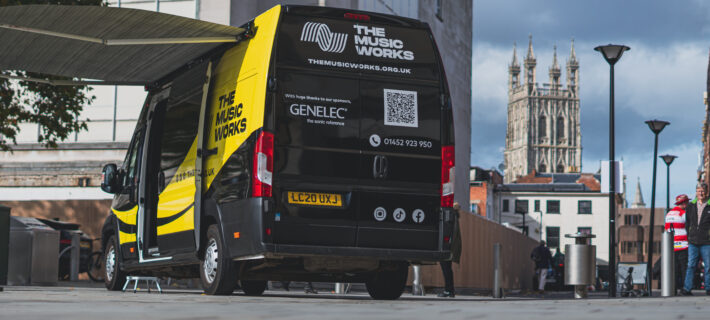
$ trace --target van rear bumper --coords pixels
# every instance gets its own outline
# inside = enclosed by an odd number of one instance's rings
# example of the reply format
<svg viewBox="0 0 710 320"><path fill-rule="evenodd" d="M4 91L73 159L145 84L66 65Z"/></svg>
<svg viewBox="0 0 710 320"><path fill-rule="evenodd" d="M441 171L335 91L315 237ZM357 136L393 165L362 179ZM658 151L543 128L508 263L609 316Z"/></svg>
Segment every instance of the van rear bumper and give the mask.
<svg viewBox="0 0 710 320"><path fill-rule="evenodd" d="M318 256L339 257L365 257L376 258L382 260L402 260L422 262L437 262L451 259L451 251L445 251L418 250L400 249L372 248L350 247L316 246L305 245L264 244L266 251L265 256L270 257Z"/></svg>

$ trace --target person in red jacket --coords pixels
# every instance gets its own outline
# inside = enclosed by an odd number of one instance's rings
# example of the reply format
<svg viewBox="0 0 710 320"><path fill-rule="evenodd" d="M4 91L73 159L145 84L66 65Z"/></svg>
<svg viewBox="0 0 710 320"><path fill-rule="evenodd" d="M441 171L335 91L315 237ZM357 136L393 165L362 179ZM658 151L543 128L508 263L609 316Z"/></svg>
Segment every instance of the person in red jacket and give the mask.
<svg viewBox="0 0 710 320"><path fill-rule="evenodd" d="M685 227L686 219L686 210L689 200L688 196L685 194L680 194L675 199L675 207L665 215L665 229L667 232L672 231L674 232L674 248L676 288L681 288L683 283L686 272L688 256L688 243L687 232Z"/></svg>

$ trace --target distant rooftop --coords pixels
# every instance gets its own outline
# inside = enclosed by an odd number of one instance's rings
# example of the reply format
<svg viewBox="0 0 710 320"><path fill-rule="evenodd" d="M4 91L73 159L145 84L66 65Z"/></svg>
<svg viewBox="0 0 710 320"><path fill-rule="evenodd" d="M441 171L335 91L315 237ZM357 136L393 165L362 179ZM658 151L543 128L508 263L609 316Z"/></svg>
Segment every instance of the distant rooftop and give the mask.
<svg viewBox="0 0 710 320"><path fill-rule="evenodd" d="M535 171L526 176L518 177L514 183L499 185L496 190L503 191L519 191L542 192L600 192L600 187L601 175L589 173L539 173Z"/></svg>

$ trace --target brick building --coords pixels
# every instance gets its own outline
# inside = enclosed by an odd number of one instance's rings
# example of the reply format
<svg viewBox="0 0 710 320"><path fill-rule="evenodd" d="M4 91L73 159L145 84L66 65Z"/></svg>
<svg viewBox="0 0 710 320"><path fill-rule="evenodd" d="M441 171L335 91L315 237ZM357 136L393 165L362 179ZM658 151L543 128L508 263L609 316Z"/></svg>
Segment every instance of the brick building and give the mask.
<svg viewBox="0 0 710 320"><path fill-rule="evenodd" d="M485 217L496 222L500 222L500 214L494 210L494 192L495 186L502 184L503 178L501 174L495 169L487 170L473 166L470 171L470 211L475 214Z"/></svg>

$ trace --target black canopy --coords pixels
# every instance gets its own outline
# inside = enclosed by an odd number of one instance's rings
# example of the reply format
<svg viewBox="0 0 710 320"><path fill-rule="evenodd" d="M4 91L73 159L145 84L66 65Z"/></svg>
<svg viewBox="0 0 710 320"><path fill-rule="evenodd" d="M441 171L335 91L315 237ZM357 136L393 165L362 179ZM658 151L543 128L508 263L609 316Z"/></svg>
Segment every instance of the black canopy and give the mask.
<svg viewBox="0 0 710 320"><path fill-rule="evenodd" d="M0 7L0 71L21 70L60 76L97 80L118 84L148 84L157 80L191 60L196 58L226 42L237 42L244 29L167 14L135 9L92 6L26 5L18 6Z"/></svg>

